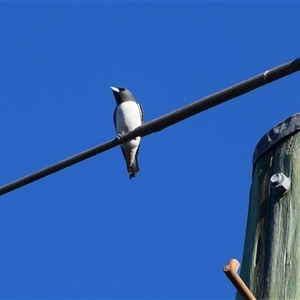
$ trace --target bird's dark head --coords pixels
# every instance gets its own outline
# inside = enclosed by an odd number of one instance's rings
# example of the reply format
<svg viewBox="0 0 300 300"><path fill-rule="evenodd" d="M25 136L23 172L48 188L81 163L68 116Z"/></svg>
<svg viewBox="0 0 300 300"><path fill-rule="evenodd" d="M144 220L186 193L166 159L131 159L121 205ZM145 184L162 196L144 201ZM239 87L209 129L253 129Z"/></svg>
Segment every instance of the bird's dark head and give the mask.
<svg viewBox="0 0 300 300"><path fill-rule="evenodd" d="M110 87L113 92L114 96L116 100L117 104L118 105L124 102L129 101L135 101L135 99L132 94L129 90L123 87Z"/></svg>

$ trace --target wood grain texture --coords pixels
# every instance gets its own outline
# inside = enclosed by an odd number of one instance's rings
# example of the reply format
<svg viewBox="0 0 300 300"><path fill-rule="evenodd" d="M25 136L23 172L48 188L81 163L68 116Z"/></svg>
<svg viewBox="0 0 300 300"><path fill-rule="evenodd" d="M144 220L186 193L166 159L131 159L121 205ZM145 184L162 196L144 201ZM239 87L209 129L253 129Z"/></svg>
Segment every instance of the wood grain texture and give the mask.
<svg viewBox="0 0 300 300"><path fill-rule="evenodd" d="M271 149L257 161L253 174L253 179L250 192L250 196L247 225L241 273L241 277L257 299L278 299L283 300L300 299L300 133L299 131L287 137ZM270 184L270 179L273 173L282 173L291 178L291 190L283 196L278 196L273 190ZM241 296L238 293L235 299L240 300Z"/></svg>

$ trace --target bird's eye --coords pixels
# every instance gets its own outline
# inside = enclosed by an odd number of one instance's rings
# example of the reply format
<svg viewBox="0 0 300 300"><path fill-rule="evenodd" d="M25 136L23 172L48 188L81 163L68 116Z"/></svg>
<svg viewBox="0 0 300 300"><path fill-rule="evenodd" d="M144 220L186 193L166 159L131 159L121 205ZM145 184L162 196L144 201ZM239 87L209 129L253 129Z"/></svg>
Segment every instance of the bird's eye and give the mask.
<svg viewBox="0 0 300 300"><path fill-rule="evenodd" d="M125 88L122 87L118 89L121 91L125 91Z"/></svg>

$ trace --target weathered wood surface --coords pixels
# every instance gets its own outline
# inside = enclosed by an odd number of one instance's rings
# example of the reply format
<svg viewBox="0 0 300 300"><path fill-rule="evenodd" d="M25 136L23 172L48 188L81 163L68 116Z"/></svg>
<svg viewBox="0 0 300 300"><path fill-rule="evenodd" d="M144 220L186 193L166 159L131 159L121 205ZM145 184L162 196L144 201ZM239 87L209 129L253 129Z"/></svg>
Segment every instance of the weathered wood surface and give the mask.
<svg viewBox="0 0 300 300"><path fill-rule="evenodd" d="M241 273L241 277L256 298L260 300L265 299L283 300L300 299L300 132L298 131L284 139L262 156L258 160L255 166L251 188L246 235L245 242ZM291 190L283 196L277 196L270 184L270 179L273 173L282 173L291 178ZM239 300L243 298L238 293L235 299Z"/></svg>

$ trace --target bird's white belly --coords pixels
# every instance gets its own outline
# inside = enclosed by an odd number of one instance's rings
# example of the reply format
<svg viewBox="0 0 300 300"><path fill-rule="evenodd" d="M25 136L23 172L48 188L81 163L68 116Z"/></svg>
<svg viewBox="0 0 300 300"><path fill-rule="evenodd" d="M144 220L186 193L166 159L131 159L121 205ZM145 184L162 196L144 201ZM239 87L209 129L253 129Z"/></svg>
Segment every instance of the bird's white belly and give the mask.
<svg viewBox="0 0 300 300"><path fill-rule="evenodd" d="M141 125L141 118L139 109L136 103L131 101L127 101L127 102L122 103L118 106L116 114L117 114L116 119L116 126L117 134L119 134L123 135L133 130L140 125Z"/></svg>

